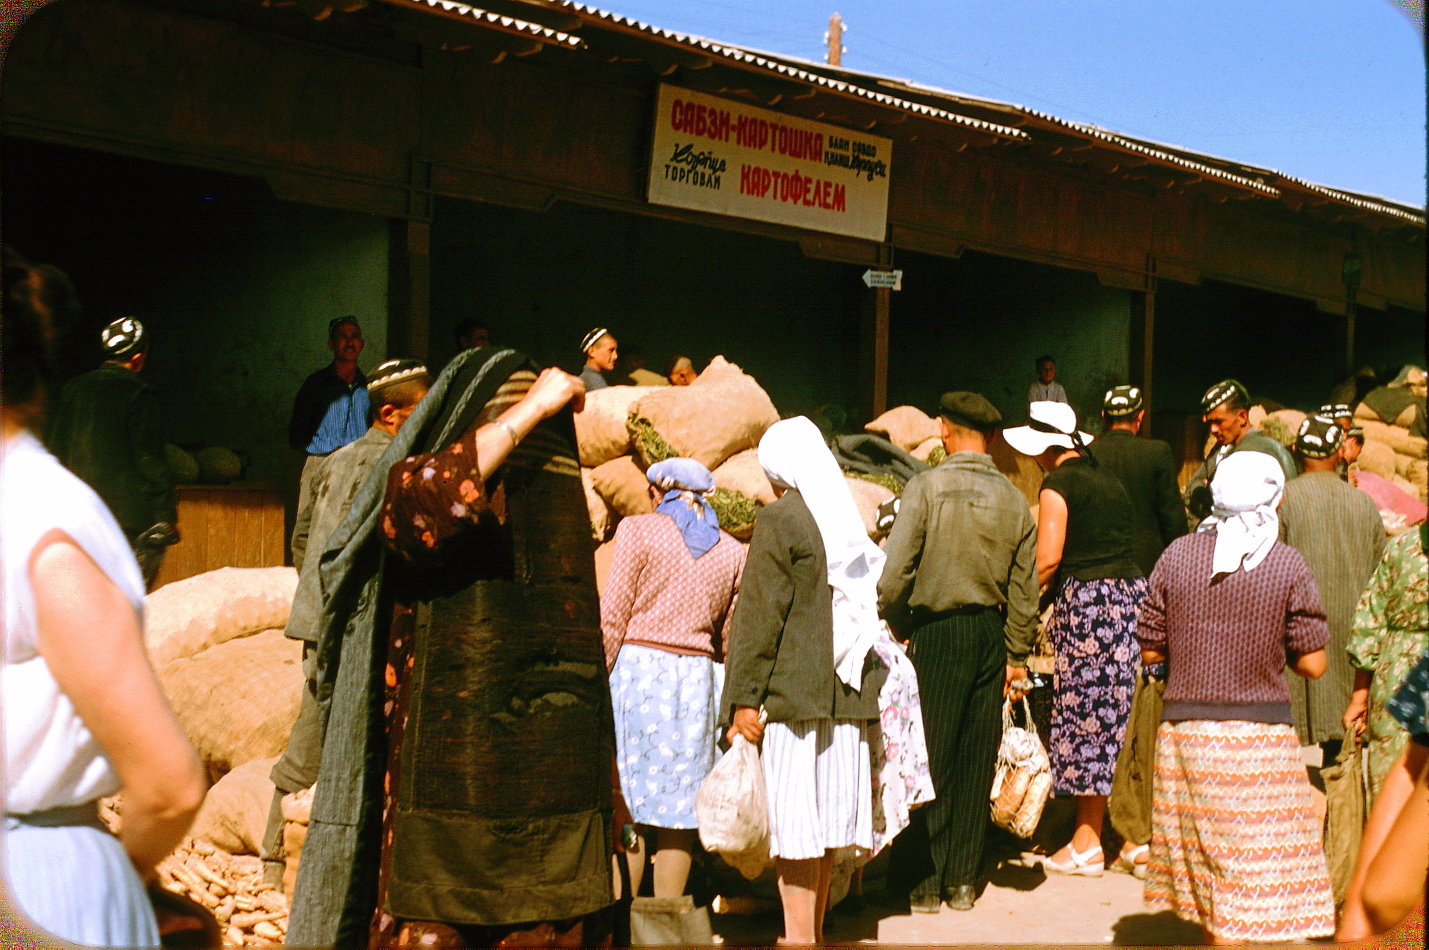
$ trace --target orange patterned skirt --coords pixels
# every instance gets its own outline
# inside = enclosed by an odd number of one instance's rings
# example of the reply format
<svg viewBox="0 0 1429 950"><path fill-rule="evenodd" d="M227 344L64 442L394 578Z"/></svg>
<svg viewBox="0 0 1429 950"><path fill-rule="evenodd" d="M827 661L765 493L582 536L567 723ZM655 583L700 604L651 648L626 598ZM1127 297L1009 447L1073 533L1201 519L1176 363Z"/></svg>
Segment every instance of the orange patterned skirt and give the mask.
<svg viewBox="0 0 1429 950"><path fill-rule="evenodd" d="M1222 939L1240 942L1281 942L1330 935L1335 928L1335 908L1317 819L1296 733L1291 725L1195 720L1161 724L1157 733L1152 830L1145 900L1150 911L1170 910Z"/></svg>

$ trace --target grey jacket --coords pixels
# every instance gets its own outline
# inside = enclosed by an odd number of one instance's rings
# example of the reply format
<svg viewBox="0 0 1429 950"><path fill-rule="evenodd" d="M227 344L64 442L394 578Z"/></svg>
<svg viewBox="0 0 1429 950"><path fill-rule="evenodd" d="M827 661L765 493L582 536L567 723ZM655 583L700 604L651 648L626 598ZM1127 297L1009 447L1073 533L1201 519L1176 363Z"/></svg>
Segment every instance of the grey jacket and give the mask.
<svg viewBox="0 0 1429 950"><path fill-rule="evenodd" d="M888 671L870 653L858 692L839 680L834 669L832 592L827 580L827 561L817 524L799 492L792 490L760 512L749 549L727 647L725 687L721 704L721 722L731 723L736 706L765 707L769 721L783 722L805 719L878 719L878 695Z"/></svg>
<svg viewBox="0 0 1429 950"><path fill-rule="evenodd" d="M290 638L316 643L319 638L319 623L322 609L319 570L321 556L334 529L341 523L363 483L392 441L391 434L374 426L361 437L324 458L307 505L297 513L292 542L294 564L299 571L299 582L285 633ZM380 480L385 482L385 470Z"/></svg>
<svg viewBox="0 0 1429 950"><path fill-rule="evenodd" d="M904 637L917 625L941 614L971 606L1003 608L1005 645L1010 665L1023 665L1034 644L1037 630L1038 587L1036 565L1037 530L1025 498L997 468L989 455L958 451L931 470L912 477L902 494L899 512L886 546L888 557L878 586L880 614Z"/></svg>

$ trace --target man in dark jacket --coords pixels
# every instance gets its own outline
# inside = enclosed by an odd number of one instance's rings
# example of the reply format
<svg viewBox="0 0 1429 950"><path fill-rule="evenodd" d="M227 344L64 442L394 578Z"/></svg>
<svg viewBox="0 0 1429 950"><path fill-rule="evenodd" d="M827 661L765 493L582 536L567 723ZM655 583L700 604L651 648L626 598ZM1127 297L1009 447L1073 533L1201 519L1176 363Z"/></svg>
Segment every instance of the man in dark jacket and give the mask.
<svg viewBox="0 0 1429 950"><path fill-rule="evenodd" d="M149 347L143 324L131 316L111 322L101 333L101 341L109 359L95 370L66 384L51 431L50 447L58 459L95 490L109 508L132 545L147 585L152 585L167 547L178 540L176 498L159 427L160 411L155 391L140 378Z"/></svg>
<svg viewBox="0 0 1429 950"><path fill-rule="evenodd" d="M1176 481L1175 462L1170 446L1163 441L1138 438L1145 416L1144 399L1139 388L1123 384L1105 393L1102 414L1107 429L1089 448L1100 464L1120 478L1132 503L1132 555L1145 576L1149 577L1164 547L1187 532L1188 526ZM1138 674L1127 732L1118 760L1108 805L1112 825L1125 842L1114 866L1141 877L1145 871L1151 833L1150 820L1155 734L1161 718L1164 665L1143 668Z"/></svg>

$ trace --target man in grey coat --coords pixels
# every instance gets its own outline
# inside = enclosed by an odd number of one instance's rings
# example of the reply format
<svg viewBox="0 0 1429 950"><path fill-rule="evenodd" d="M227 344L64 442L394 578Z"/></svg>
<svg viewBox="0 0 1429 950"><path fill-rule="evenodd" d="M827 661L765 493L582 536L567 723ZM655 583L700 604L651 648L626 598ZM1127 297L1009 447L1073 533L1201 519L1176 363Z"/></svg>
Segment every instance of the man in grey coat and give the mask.
<svg viewBox="0 0 1429 950"><path fill-rule="evenodd" d="M911 886L910 905L915 912L937 913L943 900L954 910L971 910L981 872L1000 727L1000 700L1022 696L1027 658L1035 642L1037 617L1036 525L1023 494L1000 473L987 452L1002 416L981 394L953 391L942 396L940 427L946 458L936 468L917 474L907 483L887 545L887 558L879 585L879 611L898 637L910 643L908 654L917 672L935 799L913 813L911 825L892 845L890 876Z"/></svg>
<svg viewBox="0 0 1429 950"><path fill-rule="evenodd" d="M389 360L376 368L367 384L372 424L363 436L323 458L313 478L313 490L298 513L293 534L293 557L300 579L284 635L303 642L304 693L287 748L269 774L276 787L262 846L265 881L281 887L286 858L282 841L281 797L312 786L318 773L322 746L316 690L315 652L323 601L318 569L327 540L345 516L357 492L398 431L432 385L425 365L414 359Z"/></svg>

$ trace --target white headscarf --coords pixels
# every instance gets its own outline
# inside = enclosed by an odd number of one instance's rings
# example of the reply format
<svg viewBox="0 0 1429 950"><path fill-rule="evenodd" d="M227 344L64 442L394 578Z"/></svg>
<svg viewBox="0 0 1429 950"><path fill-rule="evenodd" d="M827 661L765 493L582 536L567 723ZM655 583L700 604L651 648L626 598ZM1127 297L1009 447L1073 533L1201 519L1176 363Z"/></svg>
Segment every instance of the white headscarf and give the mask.
<svg viewBox="0 0 1429 950"><path fill-rule="evenodd" d="M884 626L877 613L877 587L886 555L870 541L843 476L815 423L802 416L777 422L765 432L758 449L759 460L770 480L779 485L798 490L816 522L826 555L833 600L833 657L838 678L856 690L860 688L865 658L874 643L884 636Z"/></svg>
<svg viewBox="0 0 1429 950"><path fill-rule="evenodd" d="M1198 531L1216 531L1216 542L1213 557L1213 574L1230 573L1242 568L1248 572L1256 568L1270 551L1278 537L1278 520L1277 505L1285 488L1285 477L1278 461L1263 452L1244 450L1229 454L1218 464L1210 486L1213 502L1211 513L1199 526Z"/></svg>

